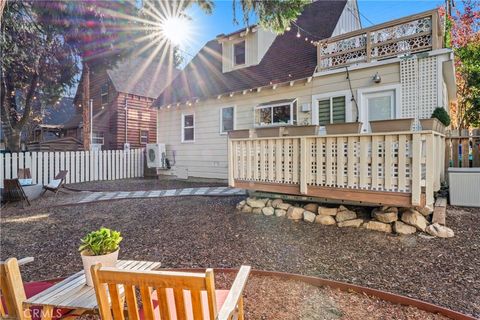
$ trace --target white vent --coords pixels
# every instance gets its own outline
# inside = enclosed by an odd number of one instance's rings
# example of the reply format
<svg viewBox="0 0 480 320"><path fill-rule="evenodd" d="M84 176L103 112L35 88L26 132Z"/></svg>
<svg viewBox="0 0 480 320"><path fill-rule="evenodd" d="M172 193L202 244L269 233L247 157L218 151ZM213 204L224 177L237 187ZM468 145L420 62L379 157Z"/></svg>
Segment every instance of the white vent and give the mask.
<svg viewBox="0 0 480 320"><path fill-rule="evenodd" d="M150 168L168 169L166 154L166 149L165 144L156 143L154 144L147 144L146 153L147 163L147 167Z"/></svg>

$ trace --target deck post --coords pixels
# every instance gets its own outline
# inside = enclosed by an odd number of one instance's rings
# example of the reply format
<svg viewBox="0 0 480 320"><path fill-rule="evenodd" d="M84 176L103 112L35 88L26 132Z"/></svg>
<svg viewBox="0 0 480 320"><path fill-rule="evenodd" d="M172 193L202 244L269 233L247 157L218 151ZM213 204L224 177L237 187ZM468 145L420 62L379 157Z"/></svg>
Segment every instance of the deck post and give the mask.
<svg viewBox="0 0 480 320"><path fill-rule="evenodd" d="M303 138L300 138L300 193L303 194L307 194L307 141L305 137L301 137Z"/></svg>
<svg viewBox="0 0 480 320"><path fill-rule="evenodd" d="M233 143L231 139L228 139L228 149L227 153L228 157L228 184L230 187L234 187L234 171L233 152Z"/></svg>
<svg viewBox="0 0 480 320"><path fill-rule="evenodd" d="M421 168L422 146L421 133L412 133L412 175L411 188L412 206L417 206L421 205Z"/></svg>
<svg viewBox="0 0 480 320"><path fill-rule="evenodd" d="M426 206L433 209L434 201L434 186L436 177L435 162L435 147L434 134L429 132L426 136L426 151L425 155L426 159L426 175L425 180Z"/></svg>

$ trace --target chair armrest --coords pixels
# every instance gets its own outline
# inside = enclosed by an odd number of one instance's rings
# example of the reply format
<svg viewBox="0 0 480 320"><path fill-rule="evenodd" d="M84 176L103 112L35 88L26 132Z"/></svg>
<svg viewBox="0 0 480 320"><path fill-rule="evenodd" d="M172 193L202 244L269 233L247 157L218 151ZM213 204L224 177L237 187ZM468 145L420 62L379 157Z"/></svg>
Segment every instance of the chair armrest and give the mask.
<svg viewBox="0 0 480 320"><path fill-rule="evenodd" d="M217 316L216 320L228 320L235 311L240 299L241 299L251 268L250 266L241 266L241 267L234 281L225 301L220 310Z"/></svg>
<svg viewBox="0 0 480 320"><path fill-rule="evenodd" d="M27 257L23 258L19 260L18 261L18 265L21 266L34 261L34 257Z"/></svg>

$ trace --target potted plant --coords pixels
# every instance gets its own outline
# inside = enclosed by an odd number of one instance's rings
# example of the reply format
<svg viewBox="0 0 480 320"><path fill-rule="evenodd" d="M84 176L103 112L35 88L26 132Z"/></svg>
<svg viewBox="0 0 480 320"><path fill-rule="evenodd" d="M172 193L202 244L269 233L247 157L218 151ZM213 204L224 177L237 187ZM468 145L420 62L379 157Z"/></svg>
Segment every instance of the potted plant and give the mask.
<svg viewBox="0 0 480 320"><path fill-rule="evenodd" d="M441 107L437 107L432 114L431 118L429 119L421 119L420 121L422 129L423 130L431 130L442 133L445 133L445 129L449 124L450 126L450 117L448 113L445 109Z"/></svg>
<svg viewBox="0 0 480 320"><path fill-rule="evenodd" d="M414 118L398 118L400 119L377 120L369 122L372 133L391 132L403 132L411 130Z"/></svg>
<svg viewBox="0 0 480 320"><path fill-rule="evenodd" d="M91 266L100 263L104 266L111 267L115 267L118 259L119 245L122 240L120 232L103 227L98 230L89 233L81 240L81 244L79 248L81 255L86 278L86 284L89 286L93 286L90 270Z"/></svg>
<svg viewBox="0 0 480 320"><path fill-rule="evenodd" d="M345 123L340 123L326 124L325 126L327 135L346 134L359 134L362 126L362 122L343 122Z"/></svg>

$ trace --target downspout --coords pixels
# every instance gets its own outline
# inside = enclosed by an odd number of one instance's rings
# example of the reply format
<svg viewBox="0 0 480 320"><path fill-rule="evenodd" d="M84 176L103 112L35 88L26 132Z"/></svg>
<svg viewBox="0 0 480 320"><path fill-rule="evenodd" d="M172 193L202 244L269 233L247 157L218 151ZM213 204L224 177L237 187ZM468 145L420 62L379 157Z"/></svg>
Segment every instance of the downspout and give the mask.
<svg viewBox="0 0 480 320"><path fill-rule="evenodd" d="M126 94L125 99L125 118L125 146L128 142L128 94Z"/></svg>

